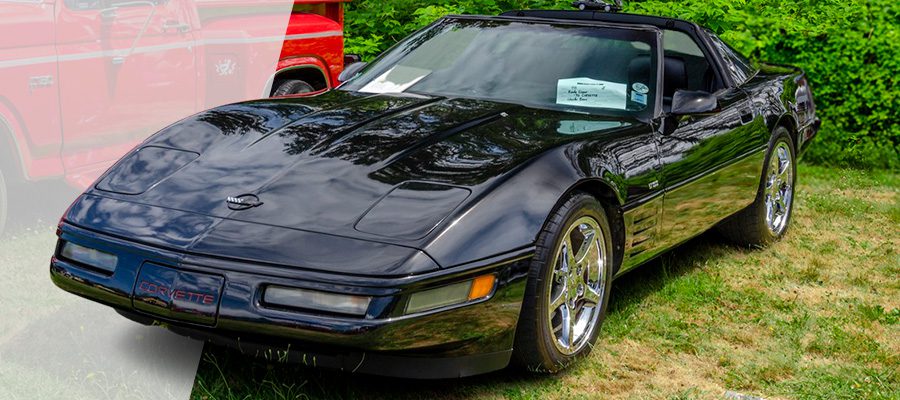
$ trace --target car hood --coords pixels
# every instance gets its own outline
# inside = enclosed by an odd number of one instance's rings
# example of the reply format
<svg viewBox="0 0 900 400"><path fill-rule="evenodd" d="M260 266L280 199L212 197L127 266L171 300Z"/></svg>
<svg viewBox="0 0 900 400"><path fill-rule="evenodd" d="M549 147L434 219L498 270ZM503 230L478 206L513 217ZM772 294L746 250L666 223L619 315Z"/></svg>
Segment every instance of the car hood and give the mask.
<svg viewBox="0 0 900 400"><path fill-rule="evenodd" d="M239 222L417 248L453 210L463 207L500 181L504 175L548 149L573 140L581 134L607 131L629 125L625 121L568 114L488 101L405 95L368 95L339 91L312 98L267 99L222 107L196 115L163 130L114 166L90 191L89 195L183 212L229 221L230 230ZM222 252L222 246L210 247L210 252ZM193 238L194 249L205 241ZM216 236L198 231L197 236ZM255 228L254 235L264 234Z"/></svg>

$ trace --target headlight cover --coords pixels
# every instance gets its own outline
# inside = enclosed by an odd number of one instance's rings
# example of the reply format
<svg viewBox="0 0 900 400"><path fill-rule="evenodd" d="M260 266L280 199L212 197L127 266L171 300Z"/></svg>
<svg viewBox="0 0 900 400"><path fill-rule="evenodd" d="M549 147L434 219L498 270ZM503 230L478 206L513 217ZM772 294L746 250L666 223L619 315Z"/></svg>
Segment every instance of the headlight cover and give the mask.
<svg viewBox="0 0 900 400"><path fill-rule="evenodd" d="M117 256L115 255L79 245L69 242L65 242L60 252L61 256L66 259L94 268L111 273L115 271L117 264Z"/></svg>

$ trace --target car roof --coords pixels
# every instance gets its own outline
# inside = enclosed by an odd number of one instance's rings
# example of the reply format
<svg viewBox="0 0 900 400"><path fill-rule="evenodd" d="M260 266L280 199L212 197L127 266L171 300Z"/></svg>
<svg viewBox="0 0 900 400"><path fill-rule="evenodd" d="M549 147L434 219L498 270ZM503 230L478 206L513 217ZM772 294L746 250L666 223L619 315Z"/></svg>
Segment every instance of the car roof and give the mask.
<svg viewBox="0 0 900 400"><path fill-rule="evenodd" d="M456 14L452 14L444 16L445 19L478 20L513 21L540 23L580 25L604 27L618 29L624 29L644 31L659 31L658 27L651 24L645 24L633 22L629 23L622 23L614 21L570 18L555 18L551 16L515 15L507 15L507 13L498 16L486 15Z"/></svg>
<svg viewBox="0 0 900 400"><path fill-rule="evenodd" d="M661 28L674 28L682 30L688 29L698 31L704 30L702 27L692 22L680 19L667 17L645 15L614 12L615 13L595 11L565 10L515 10L502 13L501 17L551 19L556 20L591 21L607 22L627 25L632 24L649 25Z"/></svg>

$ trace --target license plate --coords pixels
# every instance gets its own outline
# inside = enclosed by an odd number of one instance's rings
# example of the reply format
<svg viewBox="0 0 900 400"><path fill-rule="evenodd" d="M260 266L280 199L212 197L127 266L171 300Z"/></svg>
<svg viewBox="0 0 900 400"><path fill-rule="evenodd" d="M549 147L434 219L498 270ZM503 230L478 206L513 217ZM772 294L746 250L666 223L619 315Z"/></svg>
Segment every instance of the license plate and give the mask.
<svg viewBox="0 0 900 400"><path fill-rule="evenodd" d="M224 277L207 274L192 272L147 263L142 266L134 288L133 299L133 306L137 310L163 317L168 319L212 326L216 323L219 303L224 282Z"/></svg>

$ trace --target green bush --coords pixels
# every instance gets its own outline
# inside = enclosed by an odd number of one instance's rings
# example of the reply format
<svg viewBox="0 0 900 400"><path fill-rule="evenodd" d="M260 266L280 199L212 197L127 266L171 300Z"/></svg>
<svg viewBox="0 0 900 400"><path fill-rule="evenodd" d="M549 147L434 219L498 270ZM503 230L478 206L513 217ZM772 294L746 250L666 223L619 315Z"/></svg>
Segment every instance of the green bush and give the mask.
<svg viewBox="0 0 900 400"><path fill-rule="evenodd" d="M714 31L735 47L756 60L797 65L808 73L823 124L819 135L807 154L807 160L818 164L864 168L900 168L900 87L900 3L896 0L649 0L638 2L625 0L626 12L677 17L696 22ZM426 25L445 14L495 14L512 9L570 9L568 1L523 1L463 0L454 2L397 0L389 1L357 0L350 4L347 16L347 51L360 54L370 59L413 31Z"/></svg>

